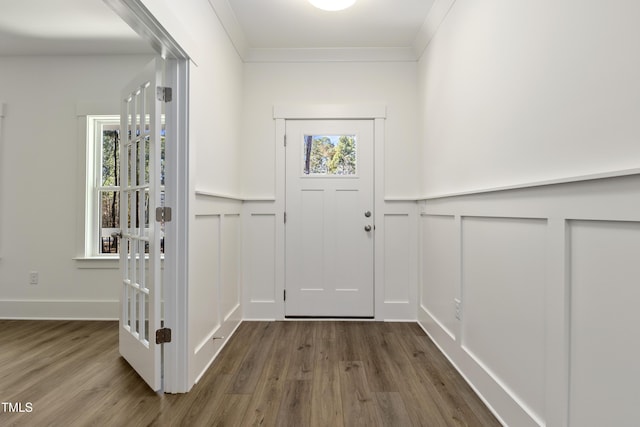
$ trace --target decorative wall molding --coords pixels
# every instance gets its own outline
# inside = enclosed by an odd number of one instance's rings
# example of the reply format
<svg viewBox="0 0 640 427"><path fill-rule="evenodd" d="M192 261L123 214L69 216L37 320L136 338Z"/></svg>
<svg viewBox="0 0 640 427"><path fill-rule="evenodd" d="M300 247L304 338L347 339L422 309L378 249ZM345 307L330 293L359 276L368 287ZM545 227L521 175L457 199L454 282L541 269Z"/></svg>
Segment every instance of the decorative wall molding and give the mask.
<svg viewBox="0 0 640 427"><path fill-rule="evenodd" d="M625 356L640 352L638 341L628 340L640 318L634 308L640 301L636 285L640 271L635 256L640 248L640 174L629 172L605 177L601 175L577 181L420 201L420 289L418 317L420 324L505 425L532 426L544 425L551 426L578 425L608 423L597 414L616 414L619 423L634 416L631 412L634 405L624 403L640 376L632 374L636 362ZM594 376L599 366L610 366L605 378ZM592 343L602 346L605 340L607 352L596 351ZM460 315L456 318L456 299L460 300ZM596 410L587 402L600 401Z"/></svg>
<svg viewBox="0 0 640 427"><path fill-rule="evenodd" d="M226 199L234 201L239 201L241 202L245 200L243 197L232 195L224 194L216 192L201 190L196 190L195 193L196 197L200 197L218 199Z"/></svg>
<svg viewBox="0 0 640 427"><path fill-rule="evenodd" d="M208 0L211 6L240 57L245 63L258 62L278 62L282 63L293 62L415 62L419 60L427 46L453 6L456 0L436 0L430 10L419 32L411 46L403 47L329 48L253 48L248 44L243 31L232 9L227 0Z"/></svg>
<svg viewBox="0 0 640 427"><path fill-rule="evenodd" d="M206 372L221 351L242 322L241 320L241 307L237 306L236 310L231 313L228 319L214 329L210 331L194 350L194 355L195 363L203 367L195 378L193 383L197 383Z"/></svg>
<svg viewBox="0 0 640 427"><path fill-rule="evenodd" d="M621 170L607 171L577 176L571 176L532 182L516 184L505 186L495 187L457 192L435 194L418 197L417 200L435 200L437 199L488 193L548 186L553 185L563 184L612 178L636 175L640 175L640 168Z"/></svg>
<svg viewBox="0 0 640 427"><path fill-rule="evenodd" d="M228 341L243 318L242 293L242 201L234 198L221 197L217 195L198 194L191 208L193 217L190 222L189 263L189 287L188 312L190 328L188 334L189 364L189 384L194 384L206 371L221 349Z"/></svg>
<svg viewBox="0 0 640 427"><path fill-rule="evenodd" d="M413 43L414 54L417 59L421 58L424 52L455 3L455 0L435 0L428 14L426 19Z"/></svg>
<svg viewBox="0 0 640 427"><path fill-rule="evenodd" d="M382 119L386 118L387 108L384 104L307 104L303 105L275 105L273 108L273 119L307 119L311 120L328 119Z"/></svg>
<svg viewBox="0 0 640 427"><path fill-rule="evenodd" d="M243 31L228 0L208 0L210 5L215 13L240 57L245 58L249 50L249 48Z"/></svg>
<svg viewBox="0 0 640 427"><path fill-rule="evenodd" d="M243 58L244 62L249 63L300 63L329 62L416 62L417 58L413 47L370 47L368 48L254 48L247 49Z"/></svg>

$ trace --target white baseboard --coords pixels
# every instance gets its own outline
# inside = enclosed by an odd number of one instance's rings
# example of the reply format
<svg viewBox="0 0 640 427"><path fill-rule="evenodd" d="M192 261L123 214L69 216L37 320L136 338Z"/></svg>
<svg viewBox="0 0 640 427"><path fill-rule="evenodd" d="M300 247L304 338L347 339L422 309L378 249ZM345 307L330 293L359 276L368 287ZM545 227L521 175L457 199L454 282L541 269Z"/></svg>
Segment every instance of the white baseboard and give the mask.
<svg viewBox="0 0 640 427"><path fill-rule="evenodd" d="M198 367L192 381L190 387L197 383L206 372L235 332L243 320L241 320L241 307L239 304L226 318L224 322L208 334L205 341L199 343L197 347L189 351L193 354L191 362L194 366Z"/></svg>
<svg viewBox="0 0 640 427"><path fill-rule="evenodd" d="M514 425L532 427L537 427L541 425L521 404L520 400L501 385L500 381L465 352L435 320L432 316L421 307L419 315L419 325L458 372L469 385L502 425Z"/></svg>
<svg viewBox="0 0 640 427"><path fill-rule="evenodd" d="M48 320L118 320L118 315L119 301L115 300L102 300L98 301L94 300L0 300L0 319Z"/></svg>

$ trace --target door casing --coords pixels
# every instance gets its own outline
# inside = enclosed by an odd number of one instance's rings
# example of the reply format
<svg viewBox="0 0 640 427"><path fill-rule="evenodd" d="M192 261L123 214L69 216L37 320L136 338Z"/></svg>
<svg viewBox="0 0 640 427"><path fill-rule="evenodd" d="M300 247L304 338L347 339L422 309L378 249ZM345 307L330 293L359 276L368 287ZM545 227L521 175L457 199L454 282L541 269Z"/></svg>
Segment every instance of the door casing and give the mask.
<svg viewBox="0 0 640 427"><path fill-rule="evenodd" d="M375 203L374 212L383 212L385 199L384 194L384 154L386 105L382 104L307 104L303 105L274 105L273 116L275 122L276 154L275 159L276 181L275 208L281 218L276 223L276 261L275 279L276 285L275 294L280 297L275 302L278 320L285 320L284 288L285 278L285 238L284 217L286 186L285 165L286 153L284 143L286 131L286 120L368 119L374 121L374 197ZM376 239L374 250L374 320L383 320L384 289L380 286L375 286L376 278L384 277L383 249L381 245L384 239ZM376 230L379 234L382 230L379 223Z"/></svg>
<svg viewBox="0 0 640 427"><path fill-rule="evenodd" d="M121 18L156 50L166 61L166 83L173 89L173 101L167 105L165 111L167 140L173 140L176 144L167 144L165 167L165 204L172 208L173 220L165 224L165 240L172 243L166 245L164 260L164 277L162 293L164 300L164 325L172 329L172 343L163 344L164 393L186 393L189 389L188 376L187 310L188 280L187 259L188 225L189 165L188 138L189 104L188 95L190 58L186 51L171 37L169 32L151 15L140 0L104 0Z"/></svg>
<svg viewBox="0 0 640 427"><path fill-rule="evenodd" d="M285 309L287 317L374 318L374 283L373 279L375 227L373 176L374 172L373 120L323 120L287 120L286 208L287 216L285 235L286 242L285 285L287 292ZM303 175L303 157L302 143L305 135L351 135L355 137L356 167L354 175ZM301 238L305 230L309 231L311 241Z"/></svg>

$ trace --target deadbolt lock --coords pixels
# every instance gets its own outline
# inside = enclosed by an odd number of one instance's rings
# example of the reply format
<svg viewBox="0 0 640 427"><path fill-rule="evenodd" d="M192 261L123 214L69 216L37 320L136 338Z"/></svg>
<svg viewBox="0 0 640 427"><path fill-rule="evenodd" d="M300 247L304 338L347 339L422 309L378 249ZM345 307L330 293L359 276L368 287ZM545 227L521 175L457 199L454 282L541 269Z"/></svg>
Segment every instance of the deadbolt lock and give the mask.
<svg viewBox="0 0 640 427"><path fill-rule="evenodd" d="M371 217L371 213L370 211L366 211L364 214L364 216L368 218Z"/></svg>

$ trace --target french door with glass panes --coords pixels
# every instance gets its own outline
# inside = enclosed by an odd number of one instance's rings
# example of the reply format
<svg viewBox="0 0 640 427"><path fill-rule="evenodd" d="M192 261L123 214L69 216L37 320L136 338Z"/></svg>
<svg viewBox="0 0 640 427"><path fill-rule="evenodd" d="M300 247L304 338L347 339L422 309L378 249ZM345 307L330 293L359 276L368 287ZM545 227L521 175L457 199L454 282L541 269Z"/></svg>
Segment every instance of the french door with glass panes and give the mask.
<svg viewBox="0 0 640 427"><path fill-rule="evenodd" d="M119 329L119 352L155 392L162 388L161 346L157 343L156 331L161 330L161 272L160 263L162 224L156 216L162 214L162 208L161 157L162 134L161 121L163 103L158 95L158 89L161 85L163 75L164 61L158 58L147 65L142 73L135 78L122 92L122 105L120 131L120 214L121 238L120 251L121 289Z"/></svg>
<svg viewBox="0 0 640 427"><path fill-rule="evenodd" d="M374 191L373 156L374 126L372 120L286 120L286 208L285 239L285 315L289 317L374 317Z"/></svg>

